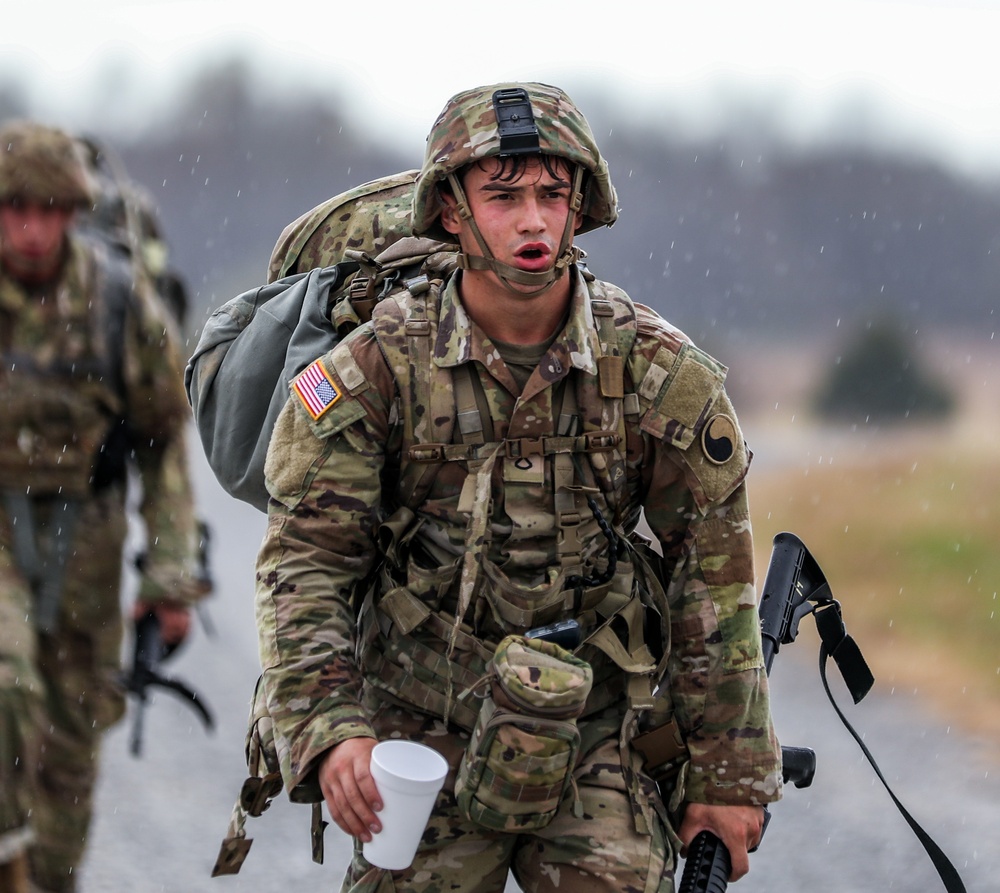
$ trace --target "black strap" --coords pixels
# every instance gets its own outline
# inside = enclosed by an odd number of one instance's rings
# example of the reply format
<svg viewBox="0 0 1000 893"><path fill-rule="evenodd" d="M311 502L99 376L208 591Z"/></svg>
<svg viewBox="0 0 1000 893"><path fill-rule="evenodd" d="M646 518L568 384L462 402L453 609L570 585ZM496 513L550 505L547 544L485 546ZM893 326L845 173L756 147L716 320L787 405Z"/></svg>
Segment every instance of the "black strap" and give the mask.
<svg viewBox="0 0 1000 893"><path fill-rule="evenodd" d="M858 647L852 638L846 634L841 618L839 602L833 601L829 607L825 606L815 612L816 623L822 640L819 655L819 669L822 682L829 700L843 723L859 746L898 809L925 849L949 893L966 893L966 889L956 869L941 849L908 812L891 789L871 753L859 735L851 725L833 697L826 676L826 658L833 656L856 703L860 701L871 687L870 681L865 687L865 672L871 679L871 674Z"/></svg>
<svg viewBox="0 0 1000 893"><path fill-rule="evenodd" d="M814 617L820 637L830 657L834 659L856 705L868 694L874 684L874 678L859 648L853 638L847 634L839 602L832 598L820 605L814 610Z"/></svg>

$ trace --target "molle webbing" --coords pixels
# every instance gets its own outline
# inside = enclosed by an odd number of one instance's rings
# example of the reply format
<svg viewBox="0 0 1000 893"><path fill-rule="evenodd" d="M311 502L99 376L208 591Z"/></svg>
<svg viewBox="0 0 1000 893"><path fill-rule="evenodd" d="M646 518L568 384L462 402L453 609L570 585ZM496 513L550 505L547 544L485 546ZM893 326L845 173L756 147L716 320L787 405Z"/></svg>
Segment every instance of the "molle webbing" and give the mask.
<svg viewBox="0 0 1000 893"><path fill-rule="evenodd" d="M476 720L476 711L455 695L479 682L497 643L479 638L468 625L461 624L456 635L455 617L442 611L433 611L405 587L394 586L374 603L365 603L361 649L366 676L377 689L432 715L446 717L469 732ZM636 712L652 708L652 683L662 670L644 640L643 601L636 595L606 594L595 608L578 614L590 630L577 653L599 652L606 658L604 671L595 674L595 685L585 715L598 712L617 702ZM621 684L611 684L619 671L627 677ZM450 657L443 647L451 643ZM611 666L617 669L608 677Z"/></svg>
<svg viewBox="0 0 1000 893"><path fill-rule="evenodd" d="M422 443L409 448L406 453L408 461L418 463L437 463L453 461L481 461L501 446L501 455L506 458L515 459L578 453L590 454L614 450L622 442L618 432L598 431L576 436L529 437L505 439L501 442L464 444Z"/></svg>
<svg viewBox="0 0 1000 893"><path fill-rule="evenodd" d="M624 452L626 434L625 417L631 405L624 393L624 366L635 339L634 312L629 304L606 294L598 284L591 284L590 306L597 334L597 377L569 374L558 386L561 402L553 420L555 434L492 440L494 428L475 362L465 362L448 369L435 364L431 349L438 328L429 315L428 297L433 305L436 289L422 289L400 301L384 300L374 328L396 378L400 397L403 438L398 496L399 505L416 506L424 500L442 463L465 463L467 473L458 508L470 516L469 534L456 613L460 618L478 588L479 572L489 565L483 558L489 538L489 498L493 468L499 461L526 462L538 457L552 459L554 521L558 528L557 557L563 582L545 597L546 606L589 611L608 588L584 575L585 546L595 520L605 531L613 552L616 547L609 523L600 518L585 481L580 454L587 454L590 466L603 472L600 491L612 513L611 524L620 520L626 499ZM537 591L518 600L510 585L493 578L493 590L506 590L492 602L501 619L514 630L532 625L531 599L538 608ZM380 334L383 324L404 336L385 339ZM599 430L581 430L594 423L599 418ZM581 269L580 276L590 284L593 279ZM616 313L622 316L620 329Z"/></svg>
<svg viewBox="0 0 1000 893"><path fill-rule="evenodd" d="M408 302L404 323L407 356L390 362L402 392L409 392L411 399L403 398L404 430L413 431L417 442L406 449L400 477L399 504L412 506L420 502L434 480L434 470L418 467L453 461L468 462L473 473L498 445L493 441L493 428L473 363L464 363L451 371L437 367L431 359L432 328L423 293ZM638 412L638 397L624 393L624 368L636 336L635 327L615 325L616 303L598 293L590 300L602 353L597 359L597 386L601 400L602 430L570 434L571 426L580 424L575 402L570 410L564 408L558 420L559 434L552 437L507 439L503 445L503 457L513 459L571 453L601 454L625 448L626 435L625 417ZM428 407L419 421L413 414L413 406ZM604 493L618 512L614 490ZM563 390L572 390L569 382Z"/></svg>
<svg viewBox="0 0 1000 893"><path fill-rule="evenodd" d="M393 577L404 569L401 563L383 575L381 590L387 594L368 606L362 650L365 675L378 689L433 714L451 719L468 728L476 716L453 696L474 682L491 653L491 644L478 639L463 619L474 600L485 596L502 629L518 631L538 624L540 615L589 617L588 624L597 631L590 645L629 675L644 677L639 684L615 685L614 699L645 710L650 700L651 655L641 649L641 610L637 634L632 611L622 603L634 599L631 566L627 561L618 574L608 565L608 579L583 580L584 548L597 528L592 495L601 494L617 520L628 497L624 463L626 419L638 413L638 398L625 394L625 368L636 334L632 305L592 284L590 304L596 330L596 376L568 374L553 399L553 434L497 440L475 361L451 367L438 366L432 354L437 331L435 289L379 302L374 318L375 333L397 382L402 433L398 501L403 507L421 505L443 463L465 463L467 474L458 507L470 515L464 551L450 589L454 613L437 612ZM550 459L554 488L552 510L558 533L558 576L545 590L519 588L487 559L493 468L500 462L540 458ZM602 605L619 617L629 631L629 645L618 642L612 629L602 630L598 610ZM586 466L602 469L601 489L594 489Z"/></svg>
<svg viewBox="0 0 1000 893"><path fill-rule="evenodd" d="M506 627L513 629L524 629L544 623L560 616L577 616L595 609L611 591L612 580L586 586L571 584L568 579L570 570L564 567L552 585L543 591L526 590L511 583L494 563L486 561L483 565L483 571L488 579L491 607Z"/></svg>
<svg viewBox="0 0 1000 893"><path fill-rule="evenodd" d="M396 586L384 593L375 606L366 605L365 612L373 612L363 620L364 638L360 644L364 669L370 680L377 681L378 688L407 703L433 715L447 717L470 732L476 720L476 711L450 696L456 687L460 691L474 684L481 677L492 654L491 645L472 634L471 628L463 624L456 628L455 618L443 612L434 612L406 588ZM434 646L428 646L412 634L418 629L433 637ZM451 642L451 656L439 646ZM383 570L383 581L389 581L389 574Z"/></svg>

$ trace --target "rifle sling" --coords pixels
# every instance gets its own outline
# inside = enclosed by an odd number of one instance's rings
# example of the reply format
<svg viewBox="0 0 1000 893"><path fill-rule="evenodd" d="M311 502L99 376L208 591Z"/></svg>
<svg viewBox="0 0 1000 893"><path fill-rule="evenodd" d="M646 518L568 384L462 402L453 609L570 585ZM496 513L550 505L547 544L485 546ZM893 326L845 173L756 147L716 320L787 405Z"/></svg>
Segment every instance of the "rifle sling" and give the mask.
<svg viewBox="0 0 1000 893"><path fill-rule="evenodd" d="M841 619L839 603L833 601L836 611L825 608L814 613L821 640L819 656L819 670L822 682L828 698L842 722L855 740L899 811L928 854L948 893L966 893L966 889L955 867L936 843L909 813L891 789L870 751L860 736L851 725L833 697L826 675L827 657L834 657L857 704L871 686L870 682L858 696L860 666L871 675L858 647L846 633ZM853 679L848 679L848 673L853 674Z"/></svg>

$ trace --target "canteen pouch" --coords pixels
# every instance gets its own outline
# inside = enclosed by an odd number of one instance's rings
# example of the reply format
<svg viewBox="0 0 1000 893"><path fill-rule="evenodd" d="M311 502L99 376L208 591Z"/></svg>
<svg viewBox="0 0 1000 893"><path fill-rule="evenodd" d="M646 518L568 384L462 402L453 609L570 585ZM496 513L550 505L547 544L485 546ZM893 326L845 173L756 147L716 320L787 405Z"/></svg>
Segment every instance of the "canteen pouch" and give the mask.
<svg viewBox="0 0 1000 893"><path fill-rule="evenodd" d="M594 680L590 665L552 642L510 635L499 643L483 681L490 683L457 776L455 791L459 810L470 821L491 830L515 833L542 829L554 818L566 790L570 787L579 756L580 736L576 720L582 714Z"/></svg>

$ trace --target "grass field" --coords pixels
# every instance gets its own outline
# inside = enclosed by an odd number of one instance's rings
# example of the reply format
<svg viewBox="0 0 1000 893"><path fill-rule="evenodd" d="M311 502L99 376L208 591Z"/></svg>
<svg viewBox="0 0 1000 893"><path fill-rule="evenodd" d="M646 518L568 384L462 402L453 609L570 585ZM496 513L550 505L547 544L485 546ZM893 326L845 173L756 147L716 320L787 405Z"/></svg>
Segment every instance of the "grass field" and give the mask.
<svg viewBox="0 0 1000 893"><path fill-rule="evenodd" d="M775 534L786 529L800 536L817 560L842 606L846 627L858 642L881 687L920 691L946 721L993 742L994 754L1000 762L1000 584L1000 435L996 390L978 385L966 393L962 416L938 427L908 427L859 433L813 428L804 438L798 425L799 449L777 461L756 462L749 484L761 584ZM788 451L787 438L771 429L769 437ZM811 618L802 624L802 634L817 639Z"/></svg>

